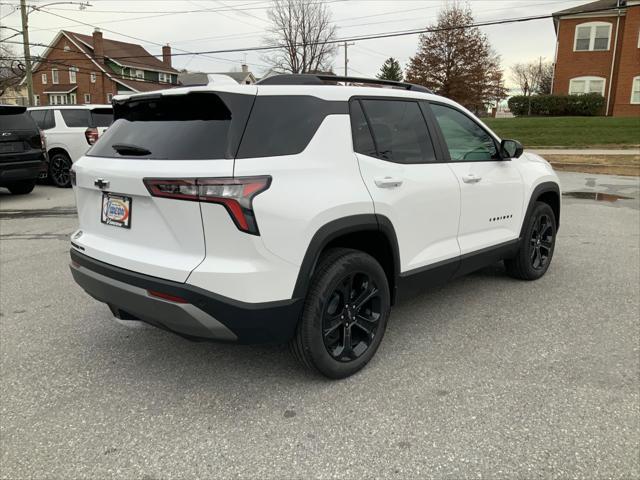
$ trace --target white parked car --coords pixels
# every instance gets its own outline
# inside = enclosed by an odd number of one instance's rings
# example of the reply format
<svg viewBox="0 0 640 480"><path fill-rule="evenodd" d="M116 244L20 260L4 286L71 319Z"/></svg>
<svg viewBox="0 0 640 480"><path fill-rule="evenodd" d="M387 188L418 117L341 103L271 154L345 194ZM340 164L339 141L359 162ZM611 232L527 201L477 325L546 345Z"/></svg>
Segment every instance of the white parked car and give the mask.
<svg viewBox="0 0 640 480"><path fill-rule="evenodd" d="M44 133L49 159L49 168L47 174L50 181L58 187L70 187L69 170L72 164L80 158L113 121L113 109L111 105L87 105L64 105L33 107L28 109L29 113Z"/></svg>
<svg viewBox="0 0 640 480"><path fill-rule="evenodd" d="M509 276L532 281L543 276L551 263L560 216L560 186L551 165L513 140L501 140L475 116L457 103L411 84L314 75L272 77L256 85L190 87L119 98L114 103L115 123L73 167L72 176L79 215L79 228L71 237L71 270L76 282L95 298L107 304L115 316L123 320L140 320L187 337L239 342L288 342L303 364L331 378L347 377L362 368L375 354L386 328L391 306L411 294L503 259Z"/></svg>

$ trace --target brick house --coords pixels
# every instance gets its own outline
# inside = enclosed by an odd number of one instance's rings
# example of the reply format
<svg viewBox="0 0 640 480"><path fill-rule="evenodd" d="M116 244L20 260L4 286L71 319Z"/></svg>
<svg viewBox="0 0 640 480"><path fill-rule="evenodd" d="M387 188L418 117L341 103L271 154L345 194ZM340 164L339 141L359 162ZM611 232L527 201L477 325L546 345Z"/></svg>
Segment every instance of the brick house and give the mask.
<svg viewBox="0 0 640 480"><path fill-rule="evenodd" d="M114 95L150 91L167 88L178 84L177 77L178 71L171 67L171 48L167 45L162 47L162 61L152 55L141 46L136 44L104 39L101 31L97 28L91 36L63 30L59 32L33 68L34 105L43 105L98 103L110 103Z"/></svg>
<svg viewBox="0 0 640 480"><path fill-rule="evenodd" d="M606 101L606 114L616 116L640 116L640 0L600 0L554 13L553 17L557 38L552 94L577 94L595 92L602 94Z"/></svg>

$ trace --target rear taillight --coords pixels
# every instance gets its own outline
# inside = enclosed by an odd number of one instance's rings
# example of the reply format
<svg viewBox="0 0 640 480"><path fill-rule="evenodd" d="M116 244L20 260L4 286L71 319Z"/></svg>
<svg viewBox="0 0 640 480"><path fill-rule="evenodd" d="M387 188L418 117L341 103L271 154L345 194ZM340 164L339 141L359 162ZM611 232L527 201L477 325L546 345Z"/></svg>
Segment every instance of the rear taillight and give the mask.
<svg viewBox="0 0 640 480"><path fill-rule="evenodd" d="M94 127L88 127L85 131L85 137L89 145L93 145L97 141L99 136L98 129Z"/></svg>
<svg viewBox="0 0 640 480"><path fill-rule="evenodd" d="M45 134L43 130L39 130L40 139L42 151L46 151L46 138Z"/></svg>
<svg viewBox="0 0 640 480"><path fill-rule="evenodd" d="M166 179L158 179L144 178L145 185L152 196L183 200L222 204L226 209L239 230L256 235L260 235L252 206L253 197L268 189L271 181L271 176L262 176L260 177L219 178Z"/></svg>

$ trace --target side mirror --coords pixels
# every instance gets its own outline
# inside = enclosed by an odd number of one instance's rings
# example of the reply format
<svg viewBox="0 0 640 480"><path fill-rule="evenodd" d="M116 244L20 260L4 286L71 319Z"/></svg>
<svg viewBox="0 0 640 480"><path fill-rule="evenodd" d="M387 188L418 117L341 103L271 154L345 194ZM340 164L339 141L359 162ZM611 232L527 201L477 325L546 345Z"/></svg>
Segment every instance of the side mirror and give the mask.
<svg viewBox="0 0 640 480"><path fill-rule="evenodd" d="M519 158L522 154L524 149L522 145L519 141L506 139L507 140L502 140L501 145L501 149L503 157L510 158Z"/></svg>

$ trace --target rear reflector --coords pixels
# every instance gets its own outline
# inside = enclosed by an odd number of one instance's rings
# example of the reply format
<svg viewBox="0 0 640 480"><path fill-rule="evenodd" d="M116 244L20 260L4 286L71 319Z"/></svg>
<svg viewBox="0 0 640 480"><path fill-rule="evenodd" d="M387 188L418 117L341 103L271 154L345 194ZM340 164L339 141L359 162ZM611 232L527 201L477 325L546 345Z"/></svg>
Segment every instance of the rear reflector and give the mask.
<svg viewBox="0 0 640 480"><path fill-rule="evenodd" d="M216 203L224 206L239 230L256 235L260 235L252 206L253 198L270 187L271 176L262 176L260 177L210 178L176 179L160 179L144 178L145 185L152 196L182 200Z"/></svg>
<svg viewBox="0 0 640 480"><path fill-rule="evenodd" d="M187 300L181 297L161 292L153 290L147 290L147 292L150 296L177 303L181 303L184 304L189 303Z"/></svg>

